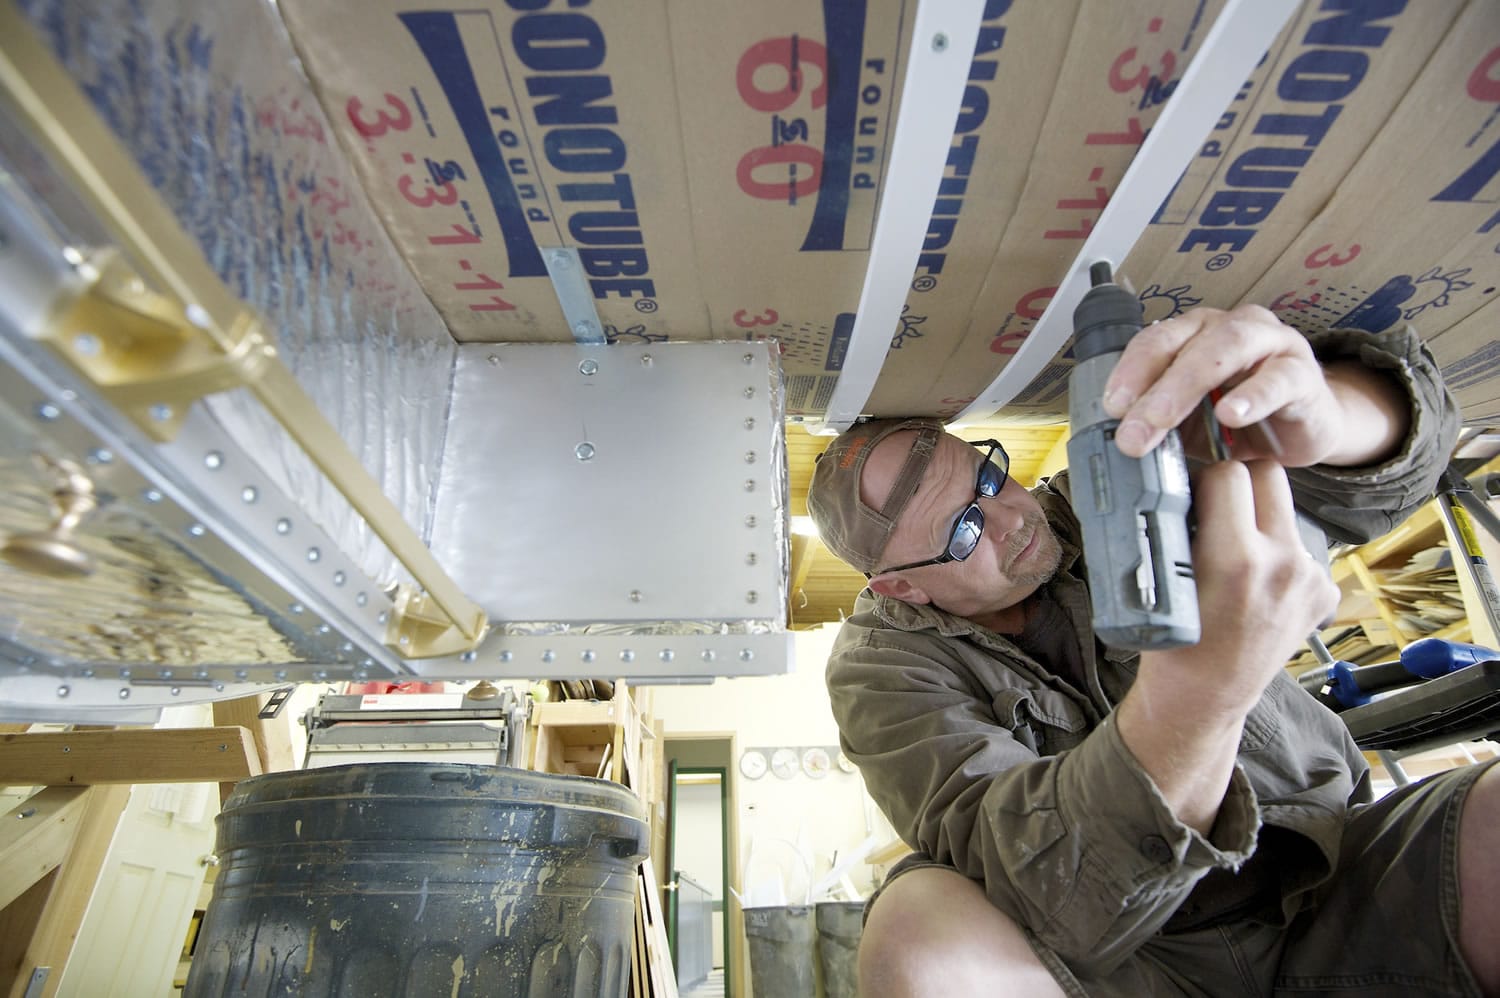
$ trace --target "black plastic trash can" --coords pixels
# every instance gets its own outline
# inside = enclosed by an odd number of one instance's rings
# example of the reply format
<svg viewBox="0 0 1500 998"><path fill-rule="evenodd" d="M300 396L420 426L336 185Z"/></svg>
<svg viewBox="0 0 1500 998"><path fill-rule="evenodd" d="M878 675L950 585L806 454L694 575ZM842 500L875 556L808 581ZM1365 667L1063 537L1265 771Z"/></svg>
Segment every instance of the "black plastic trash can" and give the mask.
<svg viewBox="0 0 1500 998"><path fill-rule="evenodd" d="M189 998L291 994L360 998L505 996L625 998L630 976L638 862L648 851L648 830L639 800L614 782L489 766L416 763L375 763L271 774L240 782L218 818L219 876L201 929L184 994Z"/></svg>

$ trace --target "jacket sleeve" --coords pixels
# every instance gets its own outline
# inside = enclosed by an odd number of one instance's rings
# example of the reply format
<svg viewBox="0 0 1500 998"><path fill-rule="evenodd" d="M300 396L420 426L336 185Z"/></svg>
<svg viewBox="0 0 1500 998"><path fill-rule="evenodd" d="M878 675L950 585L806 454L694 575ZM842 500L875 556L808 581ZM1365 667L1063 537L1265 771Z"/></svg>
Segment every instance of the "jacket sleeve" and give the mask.
<svg viewBox="0 0 1500 998"><path fill-rule="evenodd" d="M1320 465L1287 470L1300 508L1318 520L1332 539L1360 544L1387 533L1432 497L1439 474L1446 467L1460 427L1459 409L1444 383L1436 362L1410 326L1374 334L1356 330L1339 330L1310 334L1308 339L1321 363L1353 358L1374 369L1389 371L1407 392L1412 404L1412 427L1398 454L1379 466L1339 468Z"/></svg>
<svg viewBox="0 0 1500 998"><path fill-rule="evenodd" d="M935 639L920 645L916 636L866 628L858 638L835 649L827 671L831 698L846 753L860 768L870 792L910 846L982 883L990 901L1082 973L1106 973L1146 941L1172 914L1205 872L1214 867L1237 869L1253 849L1259 825L1259 807L1243 771L1237 767L1212 834L1206 838L1175 819L1151 779L1128 752L1111 718L1057 755L1042 756L1005 724L968 674L966 665Z"/></svg>

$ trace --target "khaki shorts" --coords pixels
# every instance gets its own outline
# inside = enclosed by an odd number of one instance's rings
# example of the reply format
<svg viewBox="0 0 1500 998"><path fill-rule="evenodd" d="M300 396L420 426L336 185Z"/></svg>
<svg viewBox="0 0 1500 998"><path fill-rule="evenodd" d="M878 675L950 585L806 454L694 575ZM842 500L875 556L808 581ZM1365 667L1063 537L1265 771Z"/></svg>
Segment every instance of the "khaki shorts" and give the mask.
<svg viewBox="0 0 1500 998"><path fill-rule="evenodd" d="M1373 998L1480 997L1475 981L1459 955L1458 825L1468 789L1493 762L1453 770L1399 789L1351 814L1342 840L1339 867L1286 926L1279 912L1180 933L1159 933L1106 979L1077 978L1055 953L1033 941L1033 947L1067 994L1081 998L1151 998L1158 995L1215 998L1339 995ZM913 857L892 874L934 863Z"/></svg>

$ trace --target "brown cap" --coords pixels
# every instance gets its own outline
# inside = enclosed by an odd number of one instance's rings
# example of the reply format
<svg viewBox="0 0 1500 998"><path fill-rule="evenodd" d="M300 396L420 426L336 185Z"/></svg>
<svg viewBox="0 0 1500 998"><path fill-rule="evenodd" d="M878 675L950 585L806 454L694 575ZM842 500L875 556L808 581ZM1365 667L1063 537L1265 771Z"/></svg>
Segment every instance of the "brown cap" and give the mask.
<svg viewBox="0 0 1500 998"><path fill-rule="evenodd" d="M867 573L876 572L895 525L920 481L944 431L942 421L929 418L877 419L853 426L835 439L817 461L808 495L808 510L818 527L821 540L834 553L857 570ZM860 476L869 454L887 436L908 429L919 433L882 509L873 509L860 499Z"/></svg>

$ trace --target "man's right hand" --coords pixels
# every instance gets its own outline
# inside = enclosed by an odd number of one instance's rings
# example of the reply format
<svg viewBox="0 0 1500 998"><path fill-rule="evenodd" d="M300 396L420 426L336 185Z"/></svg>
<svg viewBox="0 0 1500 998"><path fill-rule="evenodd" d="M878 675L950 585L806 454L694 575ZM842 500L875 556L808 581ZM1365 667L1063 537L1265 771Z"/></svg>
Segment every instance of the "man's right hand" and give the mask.
<svg viewBox="0 0 1500 998"><path fill-rule="evenodd" d="M1116 720L1123 740L1153 780L1178 819L1204 833L1211 828L1232 772L1242 723L1266 687L1305 638L1338 605L1338 590L1323 567L1308 556L1299 539L1290 489L1284 470L1272 461L1223 461L1201 471L1193 489L1199 529L1192 548L1203 635L1196 646L1142 654L1137 681L1120 705Z"/></svg>

